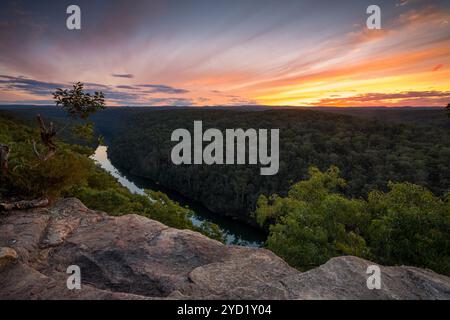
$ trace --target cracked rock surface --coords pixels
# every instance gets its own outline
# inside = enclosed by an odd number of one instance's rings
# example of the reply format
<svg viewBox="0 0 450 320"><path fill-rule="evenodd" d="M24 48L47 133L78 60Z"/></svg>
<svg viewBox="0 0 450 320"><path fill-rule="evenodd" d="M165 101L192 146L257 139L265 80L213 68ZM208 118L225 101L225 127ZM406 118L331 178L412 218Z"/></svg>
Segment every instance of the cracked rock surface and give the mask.
<svg viewBox="0 0 450 320"><path fill-rule="evenodd" d="M292 268L269 250L224 245L193 231L174 229L144 217L132 214L115 217L88 209L78 199L68 198L59 201L49 207L0 213L0 299L450 299L450 278L422 269L411 267L381 267L382 286L380 290L368 290L366 283L367 278L366 269L372 262L350 256L334 258L318 268L302 273ZM70 275L65 272L70 265L79 265L81 272L81 290L69 290L65 284Z"/></svg>

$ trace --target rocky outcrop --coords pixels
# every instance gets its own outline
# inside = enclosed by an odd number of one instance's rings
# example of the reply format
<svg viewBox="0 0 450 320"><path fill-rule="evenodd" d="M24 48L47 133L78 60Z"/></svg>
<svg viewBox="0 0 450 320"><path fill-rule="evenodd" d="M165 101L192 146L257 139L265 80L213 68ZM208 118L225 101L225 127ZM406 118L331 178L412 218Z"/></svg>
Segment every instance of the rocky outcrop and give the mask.
<svg viewBox="0 0 450 320"><path fill-rule="evenodd" d="M381 290L369 290L366 284L367 276L366 271L371 262L351 256L335 258L315 269L302 273L288 266L284 261L268 250L224 245L195 232L170 228L158 222L133 214L116 217L90 210L76 199L64 199L49 207L0 213L0 299L7 299L450 299L450 278L439 275L431 271L410 267L381 267ZM69 275L65 272L70 265L79 266L81 271L81 290L69 290L66 285Z"/></svg>

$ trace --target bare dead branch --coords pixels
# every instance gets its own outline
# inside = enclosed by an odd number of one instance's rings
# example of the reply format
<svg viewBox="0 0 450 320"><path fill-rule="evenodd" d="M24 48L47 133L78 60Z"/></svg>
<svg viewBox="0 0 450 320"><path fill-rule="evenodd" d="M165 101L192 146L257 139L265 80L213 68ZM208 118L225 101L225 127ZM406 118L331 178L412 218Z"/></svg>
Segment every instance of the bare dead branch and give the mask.
<svg viewBox="0 0 450 320"><path fill-rule="evenodd" d="M38 113L37 119L40 129L41 142L45 145L48 151L46 155L41 155L37 149L36 143L33 139L33 150L35 154L41 161L45 161L51 158L56 153L57 147L53 140L56 135L56 131L52 122L51 121L48 128L46 127L42 118Z"/></svg>

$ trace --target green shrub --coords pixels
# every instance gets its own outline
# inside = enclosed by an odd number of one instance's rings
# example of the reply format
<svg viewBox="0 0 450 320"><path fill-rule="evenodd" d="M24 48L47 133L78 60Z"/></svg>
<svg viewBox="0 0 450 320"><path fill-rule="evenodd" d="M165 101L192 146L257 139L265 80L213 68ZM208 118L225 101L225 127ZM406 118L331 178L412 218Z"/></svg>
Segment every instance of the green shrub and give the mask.
<svg viewBox="0 0 450 320"><path fill-rule="evenodd" d="M450 210L449 197L444 201L435 196L425 188L409 183L388 183L389 192L371 191L367 200L357 199L349 199L336 191L345 184L340 177L337 168L332 167L325 174L314 168L310 169L310 178L292 186L287 197L273 196L269 199L264 196L259 198L255 216L260 226L269 223L270 234L267 241L267 247L280 255L292 265L303 270L325 263L329 258L340 255L353 255L374 260L380 263L391 265L410 265L429 268L437 272L450 275Z"/></svg>

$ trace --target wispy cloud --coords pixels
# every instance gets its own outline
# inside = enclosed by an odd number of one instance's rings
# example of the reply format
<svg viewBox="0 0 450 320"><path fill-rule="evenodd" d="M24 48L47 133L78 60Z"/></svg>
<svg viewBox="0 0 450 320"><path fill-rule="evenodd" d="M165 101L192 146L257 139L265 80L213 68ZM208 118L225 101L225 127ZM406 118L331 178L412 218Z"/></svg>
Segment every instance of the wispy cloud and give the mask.
<svg viewBox="0 0 450 320"><path fill-rule="evenodd" d="M158 105L167 105L180 106L197 105L193 99L180 97L155 97L154 94L167 94L184 93L188 92L187 90L179 89L163 85L138 85L134 86L128 85L121 85L113 86L95 83L85 83L85 88L87 92L102 91L106 97L107 103L117 105L145 105L149 106ZM51 97L53 92L58 88L71 88L72 83L58 83L48 82L32 79L22 76L18 76L0 75L0 90L3 92L12 92L35 96L37 100L28 99L16 100L15 103L32 103L33 100L37 104L47 104L53 101L41 98L46 97ZM2 101L0 98L0 103L9 103L12 101ZM148 88L152 88L152 90L145 90Z"/></svg>
<svg viewBox="0 0 450 320"><path fill-rule="evenodd" d="M127 73L125 74L112 74L113 77L122 78L126 78L130 79L135 77L133 76L135 75Z"/></svg>
<svg viewBox="0 0 450 320"><path fill-rule="evenodd" d="M116 88L121 89L136 90L136 87L129 85L117 85Z"/></svg>
<svg viewBox="0 0 450 320"><path fill-rule="evenodd" d="M318 101L318 105L325 106L340 106L344 105L349 106L374 105L381 106L386 104L389 105L401 105L405 106L412 102L416 106L418 100L425 105L435 105L436 102L440 104L450 100L450 91L410 91L408 92L386 93L369 93L339 98L326 98Z"/></svg>
<svg viewBox="0 0 450 320"><path fill-rule="evenodd" d="M435 66L432 70L434 72L439 70L443 68L445 66L443 64L439 64Z"/></svg>
<svg viewBox="0 0 450 320"><path fill-rule="evenodd" d="M153 98L143 103L148 103L148 105L152 106L156 106L160 105L165 106L163 105L176 106L195 106L196 104L193 100L189 99L181 98Z"/></svg>
<svg viewBox="0 0 450 320"><path fill-rule="evenodd" d="M151 90L146 90L147 93L157 93L176 94L182 94L190 92L188 90L176 88L164 85L146 84L141 84L135 86L143 88L148 88Z"/></svg>
<svg viewBox="0 0 450 320"><path fill-rule="evenodd" d="M409 0L400 0L397 4L396 2L396 7L400 7L408 4L409 2Z"/></svg>
<svg viewBox="0 0 450 320"><path fill-rule="evenodd" d="M49 95L58 88L62 86L62 84L58 83L47 82L30 79L23 77L17 77L5 75L0 75L0 88L7 91L11 90L16 91L22 91L30 94L39 95L37 96Z"/></svg>

